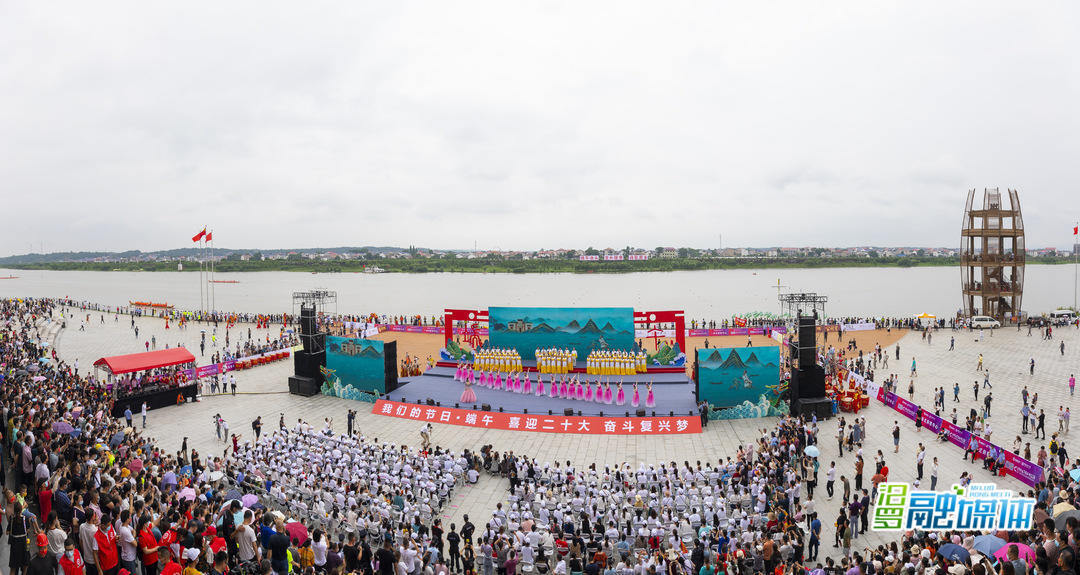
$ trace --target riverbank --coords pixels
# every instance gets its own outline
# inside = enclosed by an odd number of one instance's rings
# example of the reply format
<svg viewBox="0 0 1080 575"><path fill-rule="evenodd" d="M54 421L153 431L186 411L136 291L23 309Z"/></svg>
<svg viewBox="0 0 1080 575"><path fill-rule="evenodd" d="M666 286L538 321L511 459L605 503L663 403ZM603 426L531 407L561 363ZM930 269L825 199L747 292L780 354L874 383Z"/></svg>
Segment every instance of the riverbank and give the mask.
<svg viewBox="0 0 1080 575"><path fill-rule="evenodd" d="M375 266L383 273L560 273L593 274L717 270L856 268L888 268L943 267L960 265L957 257L911 257L775 258L687 258L634 261L524 260L474 259L439 259L315 260L295 259L255 261L223 260L215 263L215 272L224 273L279 271L305 273L362 273ZM156 262L55 262L6 264L7 269L17 270L163 272L198 271L198 262L185 262L184 270L178 270L177 261ZM1069 258L1042 258L1028 261L1028 265L1058 265L1074 263Z"/></svg>

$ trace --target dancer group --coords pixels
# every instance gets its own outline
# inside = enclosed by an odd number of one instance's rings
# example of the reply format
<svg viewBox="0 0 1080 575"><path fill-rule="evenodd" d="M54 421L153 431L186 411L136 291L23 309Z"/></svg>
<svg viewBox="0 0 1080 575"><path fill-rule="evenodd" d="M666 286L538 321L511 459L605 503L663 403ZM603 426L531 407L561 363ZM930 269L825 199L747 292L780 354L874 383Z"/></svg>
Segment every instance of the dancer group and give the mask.
<svg viewBox="0 0 1080 575"><path fill-rule="evenodd" d="M546 396L555 399L567 399L622 406L628 403L621 379L613 391L611 379L605 382L600 377L593 381L581 381L577 375L556 377L552 375L546 383L539 374L534 387L529 372L515 371L505 375L499 372L478 370L472 365L460 362L456 370L454 379L466 385L459 402L467 404L476 403L477 397L473 387L478 386L496 390L527 395ZM651 381L646 386L645 408L655 407L655 400ZM642 404L638 384L634 382L630 405L636 408Z"/></svg>

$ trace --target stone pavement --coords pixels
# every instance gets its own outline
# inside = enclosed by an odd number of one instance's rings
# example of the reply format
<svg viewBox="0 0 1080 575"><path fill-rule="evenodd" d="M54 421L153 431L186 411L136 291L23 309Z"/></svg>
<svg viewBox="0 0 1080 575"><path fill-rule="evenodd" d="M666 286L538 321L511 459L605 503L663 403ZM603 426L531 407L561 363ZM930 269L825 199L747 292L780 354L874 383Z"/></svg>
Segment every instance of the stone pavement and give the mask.
<svg viewBox="0 0 1080 575"><path fill-rule="evenodd" d="M930 408L932 387L945 385L948 410L953 408L952 383L961 383L960 413L976 406L970 386L983 377L974 370L979 352L990 371L994 397L992 412L993 439L1006 447L1019 432L1020 389L1039 393L1039 406L1047 408L1047 428L1056 430L1057 405L1073 406L1066 383L1070 373L1080 372L1080 334L1074 328L1062 328L1050 342L1005 328L979 342L970 332L938 331L929 345L915 332L900 340L900 360L896 361L894 346L889 347L891 369L877 371L882 378L887 371L900 374L899 392L906 397L912 355L918 360L915 401ZM210 417L219 412L245 440L251 436L250 421L261 414L266 429L274 428L281 413L290 427L299 417L317 426L330 417L336 430L344 432L346 409L358 409L357 428L369 438L418 446L420 422L373 415L369 404L322 396L307 398L287 394L287 378L293 371L289 361L237 372L240 394L204 397L201 402L151 411L146 431L165 449L178 450L185 435L191 447L206 455L221 455L226 445L216 439ZM483 445L534 457L539 463L569 460L577 466L669 461L706 461L734 455L739 446L757 439L761 429L773 426L775 419L711 422L703 434L690 436L611 437L490 430L435 424L433 442L447 449L478 449ZM917 444L922 441L927 447L924 487L928 487L931 460L938 456L940 464L939 489L947 488L966 470L977 478L1017 490L1025 487L1016 480L991 477L989 473L964 461L959 447L936 442L931 432L916 433L913 423L875 401L859 414L869 421L869 435L864 443L865 484L873 474L873 455L881 449L895 481L914 481ZM140 337L136 341L130 327L130 318L121 317L117 324L107 315L105 325L93 323L80 333L77 320L57 337L57 351L67 360L78 357L84 370L101 355L141 351L145 340L156 334L160 349L166 340L196 349L201 326L165 331L161 320L139 319ZM443 521L460 524L465 512L478 524L488 519L497 501L506 502L508 481L483 475L480 483L457 490ZM839 474L853 475L854 458L850 453L839 459L833 435L836 419L821 423L822 470L815 500L824 526L822 556L836 556L830 542L840 501L825 499L824 476L830 462L836 460ZM855 548L894 541L894 534L870 532L856 540ZM902 426L900 452L894 455L890 431L895 419ZM1028 361L1036 358L1035 376L1028 375ZM1061 356L1057 345L1064 338L1066 355ZM956 337L955 351L948 351L950 337ZM1033 455L1046 442L1032 442Z"/></svg>

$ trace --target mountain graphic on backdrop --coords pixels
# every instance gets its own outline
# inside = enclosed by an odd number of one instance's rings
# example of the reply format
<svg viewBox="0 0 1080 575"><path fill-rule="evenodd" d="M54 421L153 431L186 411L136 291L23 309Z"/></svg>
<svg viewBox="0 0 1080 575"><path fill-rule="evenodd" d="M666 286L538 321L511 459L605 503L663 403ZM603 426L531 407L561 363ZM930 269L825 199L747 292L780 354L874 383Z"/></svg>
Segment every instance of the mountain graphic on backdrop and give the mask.
<svg viewBox="0 0 1080 575"><path fill-rule="evenodd" d="M531 328L530 333L552 333L556 331L555 329L545 322L543 322Z"/></svg>
<svg viewBox="0 0 1080 575"><path fill-rule="evenodd" d="M742 361L735 350L732 350L729 355L727 359L720 365L721 369L735 368L740 369L745 369L746 365Z"/></svg>
<svg viewBox="0 0 1080 575"><path fill-rule="evenodd" d="M601 331L595 322L590 318L586 323L577 333L580 334L592 334L601 333Z"/></svg>
<svg viewBox="0 0 1080 575"><path fill-rule="evenodd" d="M745 362L745 366L752 366L761 365L761 362L753 352L751 353Z"/></svg>
<svg viewBox="0 0 1080 575"><path fill-rule="evenodd" d="M722 362L723 358L719 351L714 351L706 357L704 361L707 362Z"/></svg>
<svg viewBox="0 0 1080 575"><path fill-rule="evenodd" d="M580 325L577 320L573 320L568 324L557 331L568 333L576 333L580 329Z"/></svg>
<svg viewBox="0 0 1080 575"><path fill-rule="evenodd" d="M382 357L379 351L375 349L375 346L367 346L359 352L356 356L362 357L377 358Z"/></svg>
<svg viewBox="0 0 1080 575"><path fill-rule="evenodd" d="M615 331L615 329L610 322L608 322L600 329L605 332L611 332Z"/></svg>

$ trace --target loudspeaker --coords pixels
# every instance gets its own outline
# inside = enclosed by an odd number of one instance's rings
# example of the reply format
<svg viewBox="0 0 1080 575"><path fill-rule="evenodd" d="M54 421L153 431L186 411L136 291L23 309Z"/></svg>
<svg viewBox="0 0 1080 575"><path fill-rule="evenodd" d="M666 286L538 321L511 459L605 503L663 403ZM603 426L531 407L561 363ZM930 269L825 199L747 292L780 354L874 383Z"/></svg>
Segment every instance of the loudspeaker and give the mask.
<svg viewBox="0 0 1080 575"><path fill-rule="evenodd" d="M429 398L426 401L427 405L430 406L435 406L435 402L433 399Z"/></svg>
<svg viewBox="0 0 1080 575"><path fill-rule="evenodd" d="M804 316L800 314L798 318L798 352L797 359L800 367L807 366L816 365L817 354L816 341L816 322L817 318L816 312L810 316Z"/></svg>
<svg viewBox="0 0 1080 575"><path fill-rule="evenodd" d="M574 410L571 408L566 408L564 411L564 415L569 416L573 416L574 414Z"/></svg>
<svg viewBox="0 0 1080 575"><path fill-rule="evenodd" d="M325 366L326 359L325 355L325 351L315 353L305 350L294 352L294 374L301 377L308 377L317 380L321 384L323 377L319 367Z"/></svg>
<svg viewBox="0 0 1080 575"><path fill-rule="evenodd" d="M396 341L384 342L383 350L384 354L384 381L385 391L389 393L395 390L399 387L397 367Z"/></svg>
<svg viewBox="0 0 1080 575"><path fill-rule="evenodd" d="M831 399L824 398L798 398L791 401L791 413L794 415L802 415L809 419L815 414L820 421L832 417L833 404Z"/></svg>
<svg viewBox="0 0 1080 575"><path fill-rule="evenodd" d="M300 336L310 336L316 334L316 316L315 307L312 305L302 304L300 314Z"/></svg>
<svg viewBox="0 0 1080 575"><path fill-rule="evenodd" d="M482 411L491 411L491 407L490 405L485 403L481 407Z"/></svg>
<svg viewBox="0 0 1080 575"><path fill-rule="evenodd" d="M289 389L290 393L307 397L313 396L319 393L321 387L314 379L306 377L291 376L289 379Z"/></svg>
<svg viewBox="0 0 1080 575"><path fill-rule="evenodd" d="M823 368L817 364L806 367L800 367L797 372L798 382L798 393L791 396L799 398L817 398L824 397L826 393L825 377Z"/></svg>
<svg viewBox="0 0 1080 575"><path fill-rule="evenodd" d="M646 410L644 409L638 409L635 414L639 417L645 417L646 415Z"/></svg>

